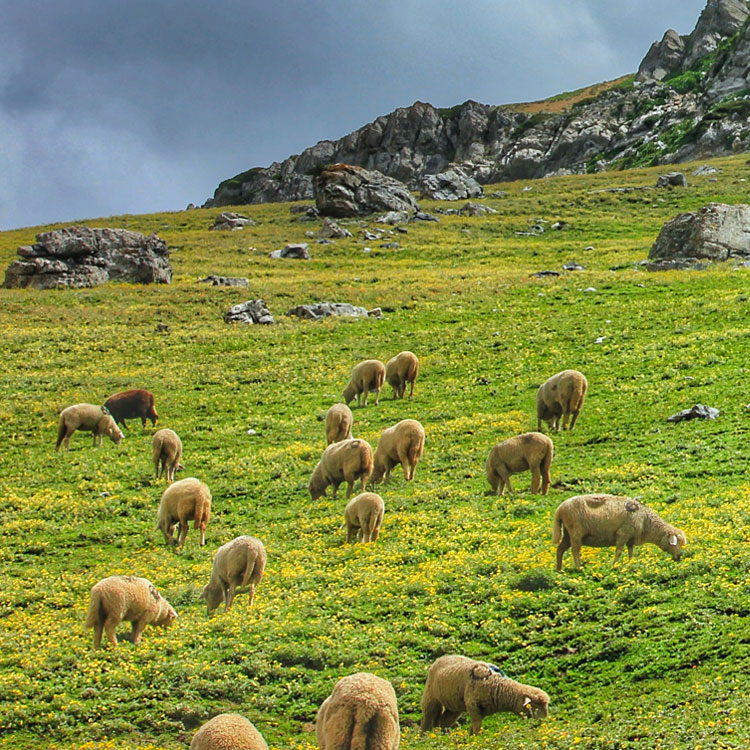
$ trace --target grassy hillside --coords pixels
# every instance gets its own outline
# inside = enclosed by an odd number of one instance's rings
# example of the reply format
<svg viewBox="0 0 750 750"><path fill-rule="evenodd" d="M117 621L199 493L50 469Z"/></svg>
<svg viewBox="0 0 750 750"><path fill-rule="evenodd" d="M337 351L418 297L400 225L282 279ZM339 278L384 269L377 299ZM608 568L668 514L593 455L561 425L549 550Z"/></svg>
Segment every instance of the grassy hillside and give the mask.
<svg viewBox="0 0 750 750"><path fill-rule="evenodd" d="M311 262L271 260L267 253L319 227L294 220L286 204L239 208L259 223L238 233L208 232L217 210L97 219L86 223L160 233L172 249L172 286L111 285L75 291L0 290L0 492L0 748L181 748L201 723L220 711L238 711L253 721L273 748L314 749L314 714L339 677L364 669L391 680L399 700L403 748L741 748L750 743L748 659L750 655L750 484L746 472L750 353L750 271L729 264L701 272L647 273L638 267L665 220L711 201L746 202L746 156L713 161L723 170L716 182L694 177L685 191L596 192L612 186L655 184L656 170L511 183L504 198L486 199L500 214L484 218L441 217L439 224L410 224L398 250L360 239L367 222L349 224L356 237L326 246L311 243ZM422 366L413 401L394 401L385 390L380 405L355 410L354 434L376 444L380 430L407 416L421 420L427 432L426 452L412 484L398 476L381 490L387 509L381 538L373 545L347 545L340 530L345 498L310 501L306 482L325 445L322 416L342 391L352 365L364 358L387 359L405 348L418 353ZM168 550L154 525L163 483L151 478L151 430L132 421L125 442L93 449L88 434L74 434L69 453L53 451L58 412L74 402L96 402L132 386L153 391L162 426L174 428L184 439L186 472L207 482L214 496L205 549L192 528L184 550ZM613 550L584 550L584 570L555 573L550 518L562 499L589 491L634 494L688 534L688 548L678 564L653 546L637 548L635 561L612 568ZM550 718L539 723L504 714L485 719L482 735L470 739L466 723L449 733L419 736L419 703L427 668L438 655L456 652L492 661L515 678L545 689L552 698ZM573 366L589 376L589 395L575 432L557 435L549 496L528 495L528 475L516 477L513 496L488 497L483 461L496 441L534 428L536 387L551 374ZM89 589L99 579L119 572L147 576L181 615L170 631L147 628L141 645L94 652L83 624ZM209 577L213 550L241 533L262 538L270 560L251 611L241 595L230 613L208 618L199 594ZM283 316L288 307L320 299L383 307L383 320L307 322ZM264 298L278 322L270 327L232 327L222 322L222 313L238 301ZM721 409L716 421L669 424L666 416L699 402ZM38 228L0 233L0 260L5 268L18 245L31 242ZM208 288L196 280L209 273L249 276L250 290ZM539 220L568 222L566 229L532 237L516 235ZM530 274L574 260L587 269L540 280Z"/></svg>

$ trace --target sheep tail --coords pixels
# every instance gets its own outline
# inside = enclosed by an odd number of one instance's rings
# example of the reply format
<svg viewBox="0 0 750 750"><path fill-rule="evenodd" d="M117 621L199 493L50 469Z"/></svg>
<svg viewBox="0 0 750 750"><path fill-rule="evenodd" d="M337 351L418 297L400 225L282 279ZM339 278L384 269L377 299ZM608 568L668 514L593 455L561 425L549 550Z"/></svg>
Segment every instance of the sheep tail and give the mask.
<svg viewBox="0 0 750 750"><path fill-rule="evenodd" d="M562 520L560 516L560 507L558 507L555 512L553 521L552 540L553 545L559 545L562 539L562 530L563 524Z"/></svg>
<svg viewBox="0 0 750 750"><path fill-rule="evenodd" d="M61 414L59 421L57 439L55 450L59 450L64 438L66 430L65 421L63 416Z"/></svg>
<svg viewBox="0 0 750 750"><path fill-rule="evenodd" d="M568 407L569 411L580 411L584 401L586 393L586 388L582 379L576 378L573 383L573 387L571 393Z"/></svg>
<svg viewBox="0 0 750 750"><path fill-rule="evenodd" d="M359 446L360 450L360 464L363 492L373 472L373 455L369 445L362 441Z"/></svg>
<svg viewBox="0 0 750 750"><path fill-rule="evenodd" d="M207 499L202 491L199 492L195 502L194 513L194 528L198 529L205 526L208 522L210 514L210 507L207 502Z"/></svg>
<svg viewBox="0 0 750 750"><path fill-rule="evenodd" d="M85 626L87 629L95 627L103 619L100 614L102 610L101 594L97 591L92 592L90 601L85 622Z"/></svg>
<svg viewBox="0 0 750 750"><path fill-rule="evenodd" d="M420 435L418 440L410 445L409 456L409 464L413 467L418 460L421 455L422 455L424 443L424 437Z"/></svg>
<svg viewBox="0 0 750 750"><path fill-rule="evenodd" d="M158 436L154 438L153 455L153 459L155 471L157 478L160 476L159 467L163 442L162 438Z"/></svg>
<svg viewBox="0 0 750 750"><path fill-rule="evenodd" d="M406 379L407 382L411 382L415 381L418 375L419 367L419 363L416 359L410 362Z"/></svg>
<svg viewBox="0 0 750 750"><path fill-rule="evenodd" d="M549 477L549 475L554 453L554 448L552 443L550 443L549 448L546 454L543 458L540 465L540 469L543 477Z"/></svg>
<svg viewBox="0 0 750 750"><path fill-rule="evenodd" d="M387 718L379 710L373 715L369 715L371 711L358 711L351 736L351 743L346 747L350 750L375 750L387 746L387 739L389 735Z"/></svg>
<svg viewBox="0 0 750 750"><path fill-rule="evenodd" d="M240 585L242 587L247 586L254 574L256 566L258 554L258 550L256 548L247 546L246 551L246 566Z"/></svg>

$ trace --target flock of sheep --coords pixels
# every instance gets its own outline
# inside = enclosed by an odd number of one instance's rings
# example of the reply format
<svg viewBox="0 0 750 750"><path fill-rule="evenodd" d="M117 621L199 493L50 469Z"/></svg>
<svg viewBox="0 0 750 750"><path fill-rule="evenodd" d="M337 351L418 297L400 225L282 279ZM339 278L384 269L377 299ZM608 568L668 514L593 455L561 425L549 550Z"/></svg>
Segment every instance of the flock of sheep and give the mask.
<svg viewBox="0 0 750 750"><path fill-rule="evenodd" d="M335 404L327 411L325 423L327 445L309 480L309 493L314 501L331 486L334 500L340 485L346 481L350 499L356 480L361 480L361 493L348 502L343 515L348 541L374 542L378 538L386 506L381 495L366 491L369 483L389 482L391 470L400 463L407 481L412 481L424 448L425 432L418 420L406 419L383 431L375 453L365 440L352 438L353 415L348 405L356 396L358 405L366 406L369 393L374 393L376 406L385 381L392 385L394 398L403 398L408 384L412 396L419 369L419 359L411 352L401 352L386 363L370 359L357 364L343 393L345 404ZM461 714L469 713L472 735L480 730L483 717L502 711L539 719L547 716L549 696L541 689L511 680L495 665L455 654L439 657L430 668L422 698L422 731L453 726ZM626 546L631 557L635 545L652 542L679 560L686 535L633 498L599 494L572 497L560 504L554 514L553 543L557 545L556 569L561 571L563 554L570 548L577 568L581 568L580 547L616 547L615 563ZM547 494L554 450L552 440L541 432L544 421L554 430L574 428L589 386L582 373L567 369L549 378L537 391L537 431L513 437L493 447L486 460L486 476L493 495L511 491L510 475L531 470L531 492ZM396 696L389 682L366 672L341 678L316 715L316 734L320 750L398 750L400 735ZM148 579L131 576L112 576L96 583L91 592L85 627L94 629L94 647L99 648L104 633L112 647L117 647L116 628L124 620L132 623L131 641L137 645L147 624L168 626L178 615ZM154 471L170 483L159 501L158 525L168 545L184 545L190 520L201 533L200 545L204 545L212 495L204 483L194 478L173 481L182 456L182 443L174 430L160 429L153 437ZM248 590L251 605L266 564L266 552L260 539L241 535L216 550L210 580L201 593L210 615L223 602L227 611L239 590ZM76 404L60 413L56 450L77 430L92 431L94 446L106 435L117 444L124 438L118 424L125 426L125 419L158 420L152 393L137 389L114 395L102 405ZM269 750L266 742L250 721L236 714L220 714L202 726L193 737L191 750Z"/></svg>

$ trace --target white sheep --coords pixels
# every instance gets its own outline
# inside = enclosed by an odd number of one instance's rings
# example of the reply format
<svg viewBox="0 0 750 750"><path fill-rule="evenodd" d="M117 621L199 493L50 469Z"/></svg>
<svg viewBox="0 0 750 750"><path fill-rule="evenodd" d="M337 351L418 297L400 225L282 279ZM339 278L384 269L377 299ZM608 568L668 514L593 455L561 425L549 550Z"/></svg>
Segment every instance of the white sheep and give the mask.
<svg viewBox="0 0 750 750"><path fill-rule="evenodd" d="M350 380L343 392L343 397L347 406L356 396L358 405L366 406L369 391L374 391L376 395L375 405L379 404L380 391L385 379L385 366L380 360L363 360L353 367ZM359 403L363 398L363 404Z"/></svg>
<svg viewBox="0 0 750 750"><path fill-rule="evenodd" d="M650 542L672 555L674 560L679 560L687 540L684 532L662 520L655 512L633 498L603 494L590 494L571 497L559 505L554 514L552 542L557 546L557 570L561 571L563 555L570 547L577 570L581 568L580 546L599 547L616 547L615 564L619 561L623 549L627 546L629 558L633 558L633 546Z"/></svg>
<svg viewBox="0 0 750 750"><path fill-rule="evenodd" d="M410 393L409 398L413 397L414 384L418 376L419 368L419 361L416 355L410 351L402 351L387 362L385 372L385 380L390 384L393 389L394 399L404 398L407 383L410 383Z"/></svg>
<svg viewBox="0 0 750 750"><path fill-rule="evenodd" d="M201 546L205 545L205 529L210 517L211 503L211 494L209 488L202 482L195 478L186 478L174 483L167 488L162 495L158 511L158 528L161 529L168 544L179 546L183 546L188 530L188 524L190 520L194 520L196 529L201 529ZM175 543L174 528L179 523L178 539Z"/></svg>
<svg viewBox="0 0 750 750"><path fill-rule="evenodd" d="M325 424L327 444L329 444L352 438L352 432L353 416L349 407L344 404L333 404L326 413Z"/></svg>
<svg viewBox="0 0 750 750"><path fill-rule="evenodd" d="M345 521L342 528L347 527L347 542L351 542L358 537L361 542L374 542L378 537L381 528L385 510L384 501L380 495L370 492L364 492L351 499L347 505L344 512Z"/></svg>
<svg viewBox="0 0 750 750"><path fill-rule="evenodd" d="M568 426L568 420L571 415L570 430L574 428L586 396L588 385L586 377L577 370L564 370L552 376L540 386L536 395L537 409L538 431L542 431L542 421L546 421L550 428L556 431L560 430L560 418L562 415L562 429L566 430Z"/></svg>
<svg viewBox="0 0 750 750"><path fill-rule="evenodd" d="M521 716L539 719L546 717L548 713L549 696L541 689L520 683L507 677L494 665L459 655L445 655L437 659L430 668L421 702L422 716L420 727L423 733L437 726L445 728L453 726L462 713L468 712L471 720L471 734L476 734L481 730L483 718L499 712L510 712Z"/></svg>
<svg viewBox="0 0 750 750"><path fill-rule="evenodd" d="M153 459L155 470L155 475L157 479L165 475L167 482L174 482L176 470L184 468L180 463L183 450L181 439L173 430L164 428L157 431L153 437Z"/></svg>
<svg viewBox="0 0 750 750"><path fill-rule="evenodd" d="M505 494L505 490L513 491L510 481L510 475L530 470L532 471L531 494L539 493L541 481L541 493L546 496L550 482L550 468L554 452L552 439L538 432L530 432L506 440L494 446L489 453L485 466L487 479L491 487L491 495Z"/></svg>
<svg viewBox="0 0 750 750"><path fill-rule="evenodd" d="M405 419L393 426L382 431L374 457L374 466L372 478L372 482L389 481L392 468L400 463L403 467L405 480L413 480L417 464L423 454L425 435L424 429L418 421L411 419Z"/></svg>
<svg viewBox="0 0 750 750"><path fill-rule="evenodd" d="M326 489L329 485L333 485L333 499L335 500L339 485L346 480L348 484L347 498L351 497L355 481L361 477L361 487L364 492L373 469L373 454L371 446L366 441L359 439L350 439L333 443L326 448L319 462L312 473L309 485L309 491L313 500L317 499L325 494Z"/></svg>
<svg viewBox="0 0 750 750"><path fill-rule="evenodd" d="M103 630L113 647L117 647L116 627L123 621L132 621L131 641L136 645L140 642L142 633L147 624L159 625L166 628L177 617L177 613L151 582L144 578L126 575L105 578L93 586L90 593L90 601L85 623L86 628L94 628L94 648L100 648Z"/></svg>
<svg viewBox="0 0 750 750"><path fill-rule="evenodd" d="M216 716L202 726L193 737L190 746L190 750L268 750L268 745L262 736L251 722L239 714L225 713Z"/></svg>
<svg viewBox="0 0 750 750"><path fill-rule="evenodd" d="M76 430L89 431L93 433L93 446L101 445L103 435L107 435L115 444L119 444L125 437L106 407L87 403L81 403L64 408L59 417L57 441L55 450L59 450L64 441L65 449L69 449L69 439Z"/></svg>
<svg viewBox="0 0 750 750"><path fill-rule="evenodd" d="M316 736L319 750L398 750L400 743L400 730L396 696L391 683L370 673L361 672L341 678L336 684L331 694L321 705L316 717Z"/></svg>
<svg viewBox="0 0 750 750"><path fill-rule="evenodd" d="M263 543L257 538L250 536L239 536L219 548L215 553L210 581L203 589L201 596L207 603L209 615L224 601L226 612L230 609L237 589L249 585L249 600L248 607L252 606L256 588L263 576L266 563L266 553Z"/></svg>

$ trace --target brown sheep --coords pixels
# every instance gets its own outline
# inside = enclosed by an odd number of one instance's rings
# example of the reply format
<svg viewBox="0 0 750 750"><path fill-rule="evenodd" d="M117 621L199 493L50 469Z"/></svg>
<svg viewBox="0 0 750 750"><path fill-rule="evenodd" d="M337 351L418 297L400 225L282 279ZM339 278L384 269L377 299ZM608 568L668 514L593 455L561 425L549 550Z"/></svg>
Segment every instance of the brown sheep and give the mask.
<svg viewBox="0 0 750 750"><path fill-rule="evenodd" d="M384 478L387 483L390 479L390 474L393 467L400 463L404 471L404 476L407 481L413 480L417 464L423 453L425 438L425 433L423 427L418 421L411 419L404 419L392 427L383 430L374 457L374 468L372 478L373 483L380 482Z"/></svg>
<svg viewBox="0 0 750 750"><path fill-rule="evenodd" d="M348 502L344 512L345 521L343 527L347 527L347 542L352 542L357 536L362 543L373 542L377 540L382 524L385 508L384 502L381 496L375 493L366 492L358 495Z"/></svg>
<svg viewBox="0 0 750 750"><path fill-rule="evenodd" d="M358 407L363 396L362 406L367 406L367 399L369 391L375 391L376 396L375 405L379 404L380 391L385 379L385 366L380 360L366 360L355 365L352 371L350 381L343 391L343 397L347 406L356 396Z"/></svg>
<svg viewBox="0 0 750 750"><path fill-rule="evenodd" d="M539 387L537 394L537 417L538 423L537 430L541 432L542 428L542 421L546 421L549 427L557 432L560 428L560 419L562 415L562 430L568 429L568 420L571 415L570 430L574 428L586 396L588 385L586 377L577 370L565 370L552 376Z"/></svg>
<svg viewBox="0 0 750 750"><path fill-rule="evenodd" d="M65 408L60 414L59 419L57 440L55 450L58 451L62 443L69 450L69 440L72 434L77 430L92 432L94 446L101 445L103 435L107 435L115 444L119 444L124 437L108 410L104 407L92 404L81 403Z"/></svg>
<svg viewBox="0 0 750 750"><path fill-rule="evenodd" d="M453 726L462 713L468 712L471 720L470 734L476 734L481 730L483 718L499 712L507 712L536 719L545 718L548 713L549 696L541 689L520 683L507 677L494 665L458 655L445 655L437 659L430 668L421 702L422 714L421 731L425 732L437 726L445 728Z"/></svg>
<svg viewBox="0 0 750 750"><path fill-rule="evenodd" d="M268 750L268 746L265 740L252 723L239 714L225 713L214 717L200 728L193 737L190 746L190 750Z"/></svg>
<svg viewBox="0 0 750 750"><path fill-rule="evenodd" d="M211 494L209 488L202 482L195 478L186 478L174 483L167 488L162 495L158 511L158 527L163 533L167 544L179 546L183 546L188 530L188 524L190 520L194 520L196 529L200 529L201 533L200 546L205 545L205 529L210 518L211 502ZM174 530L177 523L179 523L178 539L175 543Z"/></svg>
<svg viewBox="0 0 750 750"><path fill-rule="evenodd" d="M393 389L394 399L404 398L407 383L410 383L410 393L409 398L413 397L414 384L418 376L419 368L419 361L416 355L409 351L402 351L391 359L386 363L385 378Z"/></svg>
<svg viewBox="0 0 750 750"><path fill-rule="evenodd" d="M155 470L155 475L157 479L165 475L167 482L174 482L176 470L185 468L180 464L183 448L180 438L172 429L161 429L155 433L152 441L153 449L153 458Z"/></svg>
<svg viewBox="0 0 750 750"><path fill-rule="evenodd" d="M158 418L154 403L154 396L149 391L142 389L133 389L115 394L106 400L104 405L108 408L115 421L127 429L125 419L141 418L143 428L149 418L154 426Z"/></svg>
<svg viewBox="0 0 750 750"><path fill-rule="evenodd" d="M336 684L331 694L321 705L316 717L316 736L319 750L398 750L400 743L400 731L396 696L391 683L370 673L361 672L341 678Z"/></svg>
<svg viewBox="0 0 750 750"><path fill-rule="evenodd" d="M327 444L329 444L343 440L352 438L352 432L353 416L349 407L344 404L333 404L326 413L325 424Z"/></svg>
<svg viewBox="0 0 750 750"><path fill-rule="evenodd" d="M351 497L355 481L361 477L362 492L366 489L373 467L373 454L370 444L360 439L350 439L331 444L325 449L319 462L312 473L309 485L309 491L313 500L325 495L326 487L333 485L333 499L335 500L339 485L346 480L348 484L347 498Z"/></svg>
<svg viewBox="0 0 750 750"><path fill-rule="evenodd" d="M592 494L571 497L559 505L554 515L552 542L557 546L557 570L561 571L563 555L570 547L577 570L581 568L580 546L599 547L616 547L615 564L619 561L623 548L627 546L629 558L633 558L633 547L645 543L652 543L672 555L674 560L679 560L687 540L682 531L664 521L653 511L636 500L627 497L602 494Z"/></svg>
<svg viewBox="0 0 750 750"><path fill-rule="evenodd" d="M92 587L87 615L85 624L87 628L94 628L94 648L100 648L103 630L107 634L107 638L113 647L117 647L116 627L124 620L132 622L131 640L135 645L140 642L142 633L148 623L166 627L177 617L177 613L159 593L154 585L148 579L129 576L111 576L100 581Z"/></svg>
<svg viewBox="0 0 750 750"><path fill-rule="evenodd" d="M249 585L249 601L248 608L252 606L256 588L263 576L266 563L266 552L261 540L251 536L240 536L218 548L214 557L212 572L209 583L203 589L201 597L206 600L209 615L224 601L226 612L230 609L237 589Z"/></svg>
<svg viewBox="0 0 750 750"><path fill-rule="evenodd" d="M528 470L532 471L531 493L539 493L541 480L541 494L546 495L550 484L550 469L554 451L552 439L538 432L530 432L506 440L493 447L488 456L486 463L486 475L491 488L491 495L505 494L505 490L513 491L510 481L510 475Z"/></svg>

